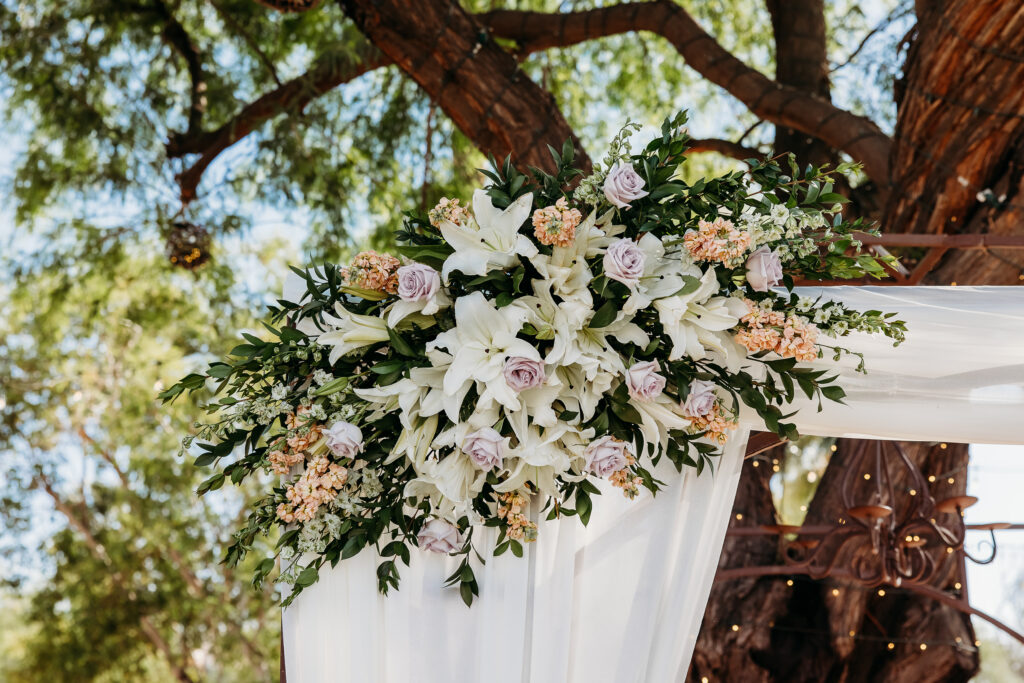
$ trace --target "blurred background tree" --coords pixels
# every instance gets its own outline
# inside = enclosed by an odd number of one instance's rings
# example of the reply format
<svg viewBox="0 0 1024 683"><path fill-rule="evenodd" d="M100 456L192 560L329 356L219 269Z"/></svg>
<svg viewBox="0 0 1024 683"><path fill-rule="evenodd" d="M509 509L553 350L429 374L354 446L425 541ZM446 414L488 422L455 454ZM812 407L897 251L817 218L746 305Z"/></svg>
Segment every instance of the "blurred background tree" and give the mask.
<svg viewBox="0 0 1024 683"><path fill-rule="evenodd" d="M187 402L159 408L153 398L164 384L229 348L240 330L260 333L253 315L273 297L287 262L342 258L360 246L387 246L404 209L430 207L441 196L468 196L488 153L546 166L545 146L573 137L585 163L628 117L652 125L677 108L690 108L696 150L685 172L694 177L737 167L740 159L778 149L808 162L860 161L865 171L848 189L856 213L882 219L889 232L1018 232L1024 122L1024 8L1017 3L911 0L728 0L613 4L601 1L285 0L0 0L0 87L6 144L0 154L5 199L0 209L0 504L3 593L0 675L13 680L266 680L276 675L278 626L272 586L259 593L218 564L227 535L246 503L246 492L197 501L191 492L203 476L176 450L198 407ZM886 666L892 655L845 646L838 638L802 639L805 679L786 669L768 624L735 635L723 615L794 613L845 634L848 625L821 592L787 593L778 576L715 589L691 677L730 680L858 680L849 665L866 659ZM1021 265L981 252L945 255L933 282L1017 283ZM961 680L977 670L977 655L940 658L936 650L902 655L916 681ZM776 521L766 471L745 473L741 498L751 523ZM775 544L728 546L723 561L778 558ZM926 615L926 628L971 628L959 615L936 609ZM919 605L907 603L889 615L892 629L917 628L904 617ZM948 449L941 458L966 461L966 449Z"/></svg>

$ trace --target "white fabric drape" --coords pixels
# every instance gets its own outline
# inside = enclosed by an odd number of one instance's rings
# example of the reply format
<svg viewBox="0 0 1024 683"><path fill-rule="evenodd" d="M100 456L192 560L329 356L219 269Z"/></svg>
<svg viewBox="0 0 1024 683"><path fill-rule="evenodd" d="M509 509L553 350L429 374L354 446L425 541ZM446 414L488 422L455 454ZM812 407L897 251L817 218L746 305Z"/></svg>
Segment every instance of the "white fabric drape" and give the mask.
<svg viewBox="0 0 1024 683"><path fill-rule="evenodd" d="M797 289L798 294L838 301L858 310L896 311L908 327L907 340L897 348L886 337L857 334L841 339L840 345L865 354L867 375L855 372L857 359L849 355L836 364L829 357L812 365L837 371L848 396L846 406L825 400L819 413L816 401L800 400L793 405L800 412L791 419L803 434L815 435L977 443L1024 443L1024 287L833 287ZM764 427L749 410L743 420L756 430Z"/></svg>
<svg viewBox="0 0 1024 683"><path fill-rule="evenodd" d="M537 542L527 545L522 559L507 554L489 560L477 573L481 595L470 609L463 604L456 590L443 588L443 581L459 563L455 559L413 549L411 567L404 568L401 589L385 597L377 594L375 569L379 559L366 551L326 572L284 612L284 635L288 682L471 683L567 683L673 681L685 674L708 596L739 477L747 433L738 433L717 463L714 476L685 468L682 475L664 458L654 474L669 485L655 497L644 491L632 502L604 482L587 528L575 518L540 522ZM478 529L478 549L486 555L493 542L492 530Z"/></svg>
<svg viewBox="0 0 1024 683"><path fill-rule="evenodd" d="M376 558L365 552L326 572L284 612L284 639L289 683L462 683L665 682L679 680L686 672L716 568L738 480L748 428L759 428L756 415L742 414L742 427L730 442L714 473L677 472L664 461L655 474L669 485L655 499L645 493L632 502L608 486L596 501L590 525L584 529L575 518L539 523L539 538L521 559L509 555L491 559L477 573L482 595L468 610L454 590L441 588L444 579L456 566L454 559L413 550L412 567L405 568L400 590L385 597L376 593ZM856 360L815 362L840 373L848 406L801 401L794 421L805 434L961 442L1024 443L1024 288L841 288L801 289L798 293L841 301L859 310L895 311L909 324L908 341L894 350L889 340L856 334L842 343L865 354L869 375L855 373ZM486 530L478 542L482 551L493 543Z"/></svg>

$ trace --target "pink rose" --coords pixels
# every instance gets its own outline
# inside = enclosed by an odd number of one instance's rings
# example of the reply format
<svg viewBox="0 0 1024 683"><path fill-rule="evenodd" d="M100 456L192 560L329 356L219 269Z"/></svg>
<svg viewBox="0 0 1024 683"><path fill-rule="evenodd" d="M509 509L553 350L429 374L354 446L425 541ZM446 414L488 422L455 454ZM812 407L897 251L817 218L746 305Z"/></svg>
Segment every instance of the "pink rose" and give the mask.
<svg viewBox="0 0 1024 683"><path fill-rule="evenodd" d="M326 440L326 444L333 454L339 457L352 458L361 451L363 443L360 429L352 424L344 421L340 421L335 423L328 429L324 433Z"/></svg>
<svg viewBox="0 0 1024 683"><path fill-rule="evenodd" d="M419 547L432 552L448 554L461 548L463 543L462 537L457 527L443 519L433 519L424 525L417 536Z"/></svg>
<svg viewBox="0 0 1024 683"><path fill-rule="evenodd" d="M715 385L712 381L695 380L691 383L689 392L685 400L682 405L682 410L685 415L692 418L706 415L712 411L716 400Z"/></svg>
<svg viewBox="0 0 1024 683"><path fill-rule="evenodd" d="M642 400L650 400L655 398L663 392L667 382L666 378L658 373L660 369L660 364L656 361L639 362L635 364L626 371L626 383L629 394L632 398Z"/></svg>
<svg viewBox="0 0 1024 683"><path fill-rule="evenodd" d="M622 470L628 465L632 447L629 443L620 440L610 435L606 435L590 443L584 451L585 466L588 471L605 479L615 472Z"/></svg>
<svg viewBox="0 0 1024 683"><path fill-rule="evenodd" d="M507 359L504 366L503 374L506 382L510 388L517 392L521 392L527 389L539 386L545 382L545 374L543 362L519 356L512 356Z"/></svg>
<svg viewBox="0 0 1024 683"><path fill-rule="evenodd" d="M647 196L649 193L643 189L644 181L642 177L636 173L632 166L627 164L616 164L609 172L603 186L604 194L610 203L621 209L629 209L631 201Z"/></svg>
<svg viewBox="0 0 1024 683"><path fill-rule="evenodd" d="M752 289L759 292L766 292L771 287L778 285L781 281L783 274L781 262L778 255L766 246L762 246L750 255L746 262L746 278Z"/></svg>
<svg viewBox="0 0 1024 683"><path fill-rule="evenodd" d="M477 467L483 470L488 470L501 465L504 455L505 438L498 432L492 428L486 427L466 435L462 444L462 449Z"/></svg>
<svg viewBox="0 0 1024 683"><path fill-rule="evenodd" d="M644 271L646 256L636 243L629 239L620 239L609 246L604 256L603 264L605 274L610 278L623 283L631 287L635 287Z"/></svg>
<svg viewBox="0 0 1024 683"><path fill-rule="evenodd" d="M440 286L440 278L438 272L430 266L418 263L402 266L397 270L398 282L398 295L404 301L414 302L428 300L436 293Z"/></svg>

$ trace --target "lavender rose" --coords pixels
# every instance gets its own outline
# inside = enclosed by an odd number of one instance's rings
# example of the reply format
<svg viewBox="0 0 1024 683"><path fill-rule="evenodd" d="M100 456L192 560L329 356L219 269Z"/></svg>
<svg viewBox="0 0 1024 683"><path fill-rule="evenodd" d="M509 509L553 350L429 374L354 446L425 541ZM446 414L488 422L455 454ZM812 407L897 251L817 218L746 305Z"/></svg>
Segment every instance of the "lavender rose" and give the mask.
<svg viewBox="0 0 1024 683"><path fill-rule="evenodd" d="M682 405L682 412L689 417L697 417L706 415L712 411L716 400L715 385L713 382L700 380L696 380L691 383L689 393Z"/></svg>
<svg viewBox="0 0 1024 683"><path fill-rule="evenodd" d="M782 279L783 273L780 259L777 253L770 251L767 246L762 246L748 257L746 264L746 278L753 290L760 292L766 292L771 287L778 285Z"/></svg>
<svg viewBox="0 0 1024 683"><path fill-rule="evenodd" d="M609 172L603 186L604 193L609 202L621 209L629 209L631 201L647 196L649 193L643 189L644 181L640 175L636 173L632 166L627 164L616 164Z"/></svg>
<svg viewBox="0 0 1024 683"><path fill-rule="evenodd" d="M436 293L440 286L440 277L437 271L431 267L421 263L414 263L401 267L397 270L398 282L398 295L404 301L414 302L428 300Z"/></svg>
<svg viewBox="0 0 1024 683"><path fill-rule="evenodd" d="M620 239L609 246L604 256L603 262L605 275L612 279L619 281L631 287L635 287L644 271L646 256L636 243L629 239Z"/></svg>
<svg viewBox="0 0 1024 683"><path fill-rule="evenodd" d="M667 379L658 373L660 369L660 364L656 361L639 362L635 364L626 371L626 383L629 394L632 398L642 400L652 400L662 393L666 385Z"/></svg>
<svg viewBox="0 0 1024 683"><path fill-rule="evenodd" d="M610 435L606 435L590 443L584 451L585 465L587 471L604 478L626 467L629 463L632 447L629 443L620 440Z"/></svg>
<svg viewBox="0 0 1024 683"><path fill-rule="evenodd" d="M360 428L343 420L335 423L324 432L327 446L333 454L339 457L352 458L362 450L363 443Z"/></svg>
<svg viewBox="0 0 1024 683"><path fill-rule="evenodd" d="M543 362L519 356L512 356L507 359L504 366L503 375L508 386L516 392L521 392L527 389L539 386L545 382L545 374Z"/></svg>
<svg viewBox="0 0 1024 683"><path fill-rule="evenodd" d="M433 519L423 526L417 537L419 547L432 552L448 554L461 548L463 543L462 537L457 527L443 519Z"/></svg>
<svg viewBox="0 0 1024 683"><path fill-rule="evenodd" d="M505 440L500 433L490 427L486 427L466 435L462 444L462 449L477 467L483 470L488 470L501 465L504 455Z"/></svg>

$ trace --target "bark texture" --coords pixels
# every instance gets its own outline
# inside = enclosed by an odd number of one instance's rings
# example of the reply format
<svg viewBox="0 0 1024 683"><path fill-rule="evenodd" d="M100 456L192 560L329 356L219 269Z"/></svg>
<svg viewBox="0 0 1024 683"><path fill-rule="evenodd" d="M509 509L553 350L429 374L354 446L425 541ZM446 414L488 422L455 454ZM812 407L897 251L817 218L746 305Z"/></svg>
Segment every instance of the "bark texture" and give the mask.
<svg viewBox="0 0 1024 683"><path fill-rule="evenodd" d="M569 138L575 144L577 165L585 170L590 168L589 158L558 108L552 95L529 79L513 56L498 46L479 22L453 0L420 0L413 11L404 0L341 0L342 5L364 35L418 84L463 132L483 151L500 158L510 154L516 164L552 170L553 162L545 144L559 145Z"/></svg>
<svg viewBox="0 0 1024 683"><path fill-rule="evenodd" d="M940 3L919 3L918 24L911 41L903 80L897 83L898 119L892 155L893 183L883 219L884 232L1021 234L1024 230L1024 78L1024 3L995 0L953 0ZM1023 264L1014 261L1014 253L950 251L929 280L933 284L1018 284Z"/></svg>
<svg viewBox="0 0 1024 683"><path fill-rule="evenodd" d="M755 683L801 683L875 681L882 683L932 683L966 681L978 671L978 656L969 648L975 637L969 619L954 609L908 591L885 587L883 595L840 578L817 582L801 576L768 576L715 582L687 680L736 681ZM777 524L768 484L772 469L763 460L758 468L749 460L744 467L730 528ZM922 472L957 472L951 485L944 477L930 486L937 501L966 491L966 445L902 444ZM719 569L781 564L787 550L777 536L731 536L726 539ZM840 441L807 514L806 524L834 523L843 510L838 486L855 441ZM957 562L946 559L943 547L933 553L944 565L933 586L952 591L956 582L963 582ZM907 484L906 473L893 469L897 484ZM782 460L783 454L779 448L766 457ZM932 643L922 651L920 643Z"/></svg>

